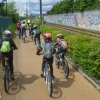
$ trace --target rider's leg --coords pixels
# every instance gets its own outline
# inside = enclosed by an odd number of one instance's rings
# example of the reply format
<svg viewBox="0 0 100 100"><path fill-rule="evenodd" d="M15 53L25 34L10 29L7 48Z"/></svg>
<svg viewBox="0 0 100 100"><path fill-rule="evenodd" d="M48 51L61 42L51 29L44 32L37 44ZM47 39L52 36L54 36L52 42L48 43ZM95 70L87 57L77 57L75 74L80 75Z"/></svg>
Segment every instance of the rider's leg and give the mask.
<svg viewBox="0 0 100 100"><path fill-rule="evenodd" d="M23 28L21 31L21 36L23 40Z"/></svg>
<svg viewBox="0 0 100 100"><path fill-rule="evenodd" d="M43 76L44 70L46 59L47 58L43 57L42 65L41 76L42 78Z"/></svg>
<svg viewBox="0 0 100 100"><path fill-rule="evenodd" d="M34 37L34 42L36 45L36 37Z"/></svg>
<svg viewBox="0 0 100 100"><path fill-rule="evenodd" d="M53 58L54 57L50 58L50 68L52 76L54 79L53 68Z"/></svg>
<svg viewBox="0 0 100 100"><path fill-rule="evenodd" d="M14 80L14 76L13 65L13 52L11 52L9 58L9 62L10 72L10 76L12 80Z"/></svg>

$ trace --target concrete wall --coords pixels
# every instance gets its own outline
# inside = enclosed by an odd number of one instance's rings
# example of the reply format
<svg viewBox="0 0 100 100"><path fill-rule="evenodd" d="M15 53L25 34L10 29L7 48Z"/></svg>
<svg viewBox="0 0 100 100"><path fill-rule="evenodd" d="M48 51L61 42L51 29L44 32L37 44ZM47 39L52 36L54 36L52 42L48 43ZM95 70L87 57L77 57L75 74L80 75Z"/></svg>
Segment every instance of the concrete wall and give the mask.
<svg viewBox="0 0 100 100"><path fill-rule="evenodd" d="M61 24L71 26L75 26L79 27L86 28L94 30L100 30L100 10L96 10L92 11L88 11L82 12L71 13L65 14L51 15L44 16L44 19L48 22L59 24Z"/></svg>

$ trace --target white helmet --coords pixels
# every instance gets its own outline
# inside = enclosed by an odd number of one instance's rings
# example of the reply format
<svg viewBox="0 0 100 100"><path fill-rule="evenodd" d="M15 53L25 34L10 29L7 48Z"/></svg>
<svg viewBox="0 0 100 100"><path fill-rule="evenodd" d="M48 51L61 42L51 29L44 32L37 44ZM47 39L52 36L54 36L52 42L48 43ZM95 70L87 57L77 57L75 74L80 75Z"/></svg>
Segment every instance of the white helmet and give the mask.
<svg viewBox="0 0 100 100"><path fill-rule="evenodd" d="M11 36L11 32L9 30L5 30L3 34L5 37L10 37Z"/></svg>

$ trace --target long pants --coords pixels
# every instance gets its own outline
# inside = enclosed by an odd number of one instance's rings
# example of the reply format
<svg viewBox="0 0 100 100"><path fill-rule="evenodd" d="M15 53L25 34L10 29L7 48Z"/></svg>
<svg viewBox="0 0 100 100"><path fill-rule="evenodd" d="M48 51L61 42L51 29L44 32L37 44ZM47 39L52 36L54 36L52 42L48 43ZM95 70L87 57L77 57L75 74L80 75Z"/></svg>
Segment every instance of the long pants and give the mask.
<svg viewBox="0 0 100 100"><path fill-rule="evenodd" d="M21 34L21 35L23 39L26 35L26 29L22 29Z"/></svg>

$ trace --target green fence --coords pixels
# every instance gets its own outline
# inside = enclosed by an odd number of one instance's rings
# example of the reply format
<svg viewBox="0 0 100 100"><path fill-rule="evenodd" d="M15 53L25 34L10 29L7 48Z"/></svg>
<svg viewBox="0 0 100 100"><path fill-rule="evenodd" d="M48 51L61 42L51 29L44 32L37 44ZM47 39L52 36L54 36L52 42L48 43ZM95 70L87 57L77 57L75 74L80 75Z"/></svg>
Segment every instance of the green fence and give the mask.
<svg viewBox="0 0 100 100"><path fill-rule="evenodd" d="M0 40L1 42L2 35L2 31L4 31L8 26L8 25L12 23L12 19L9 17L4 17L0 16Z"/></svg>

